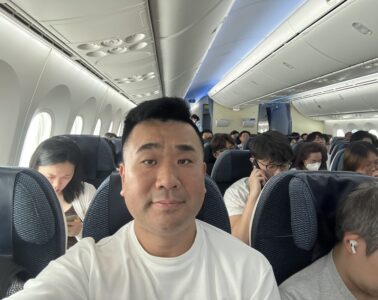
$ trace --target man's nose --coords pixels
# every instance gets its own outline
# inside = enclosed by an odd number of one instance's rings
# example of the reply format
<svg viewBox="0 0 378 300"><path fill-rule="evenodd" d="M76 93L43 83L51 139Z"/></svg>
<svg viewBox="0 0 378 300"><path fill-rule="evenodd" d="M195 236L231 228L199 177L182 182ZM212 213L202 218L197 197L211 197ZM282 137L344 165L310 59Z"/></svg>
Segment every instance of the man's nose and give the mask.
<svg viewBox="0 0 378 300"><path fill-rule="evenodd" d="M178 166L171 162L165 162L167 163L162 163L159 167L157 173L158 171L156 182L156 187L160 189L164 188L168 190L180 187L180 183L178 171Z"/></svg>

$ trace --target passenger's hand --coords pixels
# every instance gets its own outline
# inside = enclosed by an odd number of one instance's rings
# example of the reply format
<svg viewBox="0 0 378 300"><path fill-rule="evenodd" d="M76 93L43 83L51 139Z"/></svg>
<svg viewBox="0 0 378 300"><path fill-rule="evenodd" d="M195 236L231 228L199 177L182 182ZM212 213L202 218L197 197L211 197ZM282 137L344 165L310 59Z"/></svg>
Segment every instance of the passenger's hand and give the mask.
<svg viewBox="0 0 378 300"><path fill-rule="evenodd" d="M82 222L79 217L78 217L73 220L68 222L67 221L68 232L68 236L70 237L74 237L78 235L81 231L83 226Z"/></svg>
<svg viewBox="0 0 378 300"><path fill-rule="evenodd" d="M377 177L378 177L378 170L375 170L372 174L372 176Z"/></svg>
<svg viewBox="0 0 378 300"><path fill-rule="evenodd" d="M262 187L263 186L264 186L267 180L267 177L265 171L260 169L254 168L251 173L249 177L249 180L250 194L254 194L256 197L257 198L261 191Z"/></svg>

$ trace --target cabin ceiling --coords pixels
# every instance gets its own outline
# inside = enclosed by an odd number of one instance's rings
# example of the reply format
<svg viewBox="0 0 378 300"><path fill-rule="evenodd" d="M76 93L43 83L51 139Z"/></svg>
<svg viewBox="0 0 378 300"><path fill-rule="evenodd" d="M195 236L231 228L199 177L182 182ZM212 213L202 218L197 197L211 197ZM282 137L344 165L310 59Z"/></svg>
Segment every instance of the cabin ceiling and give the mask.
<svg viewBox="0 0 378 300"><path fill-rule="evenodd" d="M347 81L378 73L378 19L373 11L378 11L378 0L211 0L66 0L4 0L1 7L36 27L56 45L61 48L74 60L86 67L126 97L136 103L162 96L174 96L198 99L212 89L210 96L222 106L242 108L269 101L292 101L299 111L310 117L317 118L339 114L356 112L357 83ZM216 85L241 61L265 47L264 41L268 42L270 37L281 40L282 33L287 30L292 31L294 37L283 41L278 48L272 48L258 61L246 69L242 74L217 90ZM304 28L299 28L299 23L308 16L290 16L292 11L301 6L314 7L317 3L330 8L314 22ZM328 105L327 97L320 98L321 88L328 89L339 100L337 106ZM367 95L362 113L367 113L371 110L378 110L378 106ZM343 91L329 85L344 83L346 87ZM370 82L372 91L367 92L370 96L378 85ZM331 110L319 109L319 102Z"/></svg>

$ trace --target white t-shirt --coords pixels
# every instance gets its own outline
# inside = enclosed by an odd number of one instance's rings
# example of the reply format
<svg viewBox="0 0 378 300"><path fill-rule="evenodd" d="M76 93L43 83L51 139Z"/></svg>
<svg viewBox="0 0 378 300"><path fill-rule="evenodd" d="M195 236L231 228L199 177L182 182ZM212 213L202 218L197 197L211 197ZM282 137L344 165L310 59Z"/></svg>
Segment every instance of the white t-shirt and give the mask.
<svg viewBox="0 0 378 300"><path fill-rule="evenodd" d="M240 179L232 184L225 192L224 196L224 200L229 216L242 215L244 211L249 195L250 190L249 187L249 177L245 177Z"/></svg>
<svg viewBox="0 0 378 300"><path fill-rule="evenodd" d="M142 299L239 299L274 300L280 298L271 266L262 254L244 244L230 235L206 223L196 220L197 232L195 240L191 248L185 253L177 257L169 258L156 257L147 253L138 242L134 230L134 220L124 226L115 234L102 240L95 244L92 238L86 238L69 250L66 255L49 264L35 279L27 282L24 290L14 295L9 299L92 299Z"/></svg>

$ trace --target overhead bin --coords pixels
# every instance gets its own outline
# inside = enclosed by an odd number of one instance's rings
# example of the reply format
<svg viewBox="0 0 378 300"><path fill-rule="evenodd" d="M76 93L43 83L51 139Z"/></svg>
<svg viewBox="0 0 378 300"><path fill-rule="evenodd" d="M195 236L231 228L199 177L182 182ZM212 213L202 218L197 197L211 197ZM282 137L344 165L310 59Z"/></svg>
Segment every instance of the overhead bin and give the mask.
<svg viewBox="0 0 378 300"><path fill-rule="evenodd" d="M216 102L228 107L240 105L247 102L255 102L259 100L272 100L282 97L290 97L312 86L326 86L331 83L325 79L321 84L305 84L349 67L378 57L378 19L372 11L378 11L378 1L374 0L350 0L345 2L333 11L276 51L274 52L223 88L215 91L211 96ZM337 103L341 102L345 110L358 109L349 102L360 101L354 97L355 93L344 93L337 93ZM308 115L319 114L325 112L314 104L313 108L304 114ZM362 76L363 72L359 73L357 69L353 73L354 78ZM309 107L309 104L303 104L298 102L295 106ZM300 84L301 91L295 88ZM366 104L364 109L373 106ZM257 81L258 85L250 84ZM227 100L224 99L227 92ZM267 97L273 95L277 97ZM228 98L233 95L232 99Z"/></svg>

